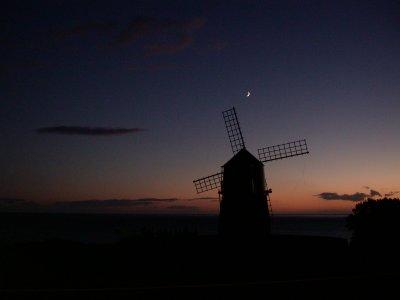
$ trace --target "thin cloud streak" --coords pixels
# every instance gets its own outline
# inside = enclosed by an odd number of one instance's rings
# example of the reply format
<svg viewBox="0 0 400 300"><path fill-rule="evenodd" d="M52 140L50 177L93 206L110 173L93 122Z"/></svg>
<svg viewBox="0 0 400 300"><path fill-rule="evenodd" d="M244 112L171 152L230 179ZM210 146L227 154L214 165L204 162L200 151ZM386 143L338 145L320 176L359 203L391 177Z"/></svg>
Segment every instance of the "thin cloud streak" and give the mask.
<svg viewBox="0 0 400 300"><path fill-rule="evenodd" d="M96 199L69 201L57 201L49 203L38 202L17 198L0 198L0 212L24 212L29 213L33 212L48 213L144 213L148 214L155 213L167 213L173 211L184 213L196 212L201 211L201 203L213 202L218 200L218 198L212 197L201 197L197 198L148 198L126 199ZM197 201L194 206L192 201Z"/></svg>
<svg viewBox="0 0 400 300"><path fill-rule="evenodd" d="M39 210L41 206L35 202L26 200L25 199L15 198L0 198L0 212L15 211L15 212L20 211L34 211Z"/></svg>
<svg viewBox="0 0 400 300"><path fill-rule="evenodd" d="M205 23L205 19L201 17L196 17L185 21L172 19L161 19L147 16L135 17L124 29L123 28L120 32L110 44L111 47L124 46L134 43L143 38L151 38L152 42L146 45L142 45L146 55L167 54L174 54L182 51L189 47L193 44L194 40L193 36L195 32L203 27Z"/></svg>
<svg viewBox="0 0 400 300"><path fill-rule="evenodd" d="M56 202L47 206L47 208L53 211L79 211L81 210L86 211L102 209L106 210L109 209L113 209L135 207L143 207L150 206L156 203L164 202L169 203L179 200L175 198L144 198L142 199L106 199L102 200L94 199L90 200L70 201L64 201Z"/></svg>
<svg viewBox="0 0 400 300"><path fill-rule="evenodd" d="M156 207L156 205L164 203L169 204L181 200L177 198L149 198L127 199L96 199L72 201L59 201L51 203L43 204L23 199L11 198L0 198L0 211L8 211L31 212L37 211L46 212L96 212L100 211L103 212L112 211L116 209L132 208L136 207L141 208L152 206Z"/></svg>
<svg viewBox="0 0 400 300"><path fill-rule="evenodd" d="M147 55L168 54L174 54L179 52L182 51L190 46L193 42L193 37L189 35L185 34L184 33L177 41L170 43L156 43L152 45L145 46L146 51Z"/></svg>
<svg viewBox="0 0 400 300"><path fill-rule="evenodd" d="M0 41L3 47L12 48L23 48L38 49L42 51L47 51L57 46L59 42L69 38L86 37L92 34L101 35L107 41L105 46L108 48L125 47L137 42L142 51L142 55L149 56L163 54L174 54L182 51L193 45L195 32L204 27L206 20L204 17L195 17L184 20L175 19L159 18L148 16L136 16L124 26L118 26L120 22L113 20L89 20L76 24L72 24L68 27L56 29L50 29L40 35L36 34L33 42L26 38L7 38ZM6 72L24 70L25 65L28 67L47 66L52 65L47 62L28 62L27 63L13 62L3 63L0 67L0 72ZM216 50L220 49L222 45L216 45Z"/></svg>
<svg viewBox="0 0 400 300"><path fill-rule="evenodd" d="M203 27L205 23L205 19L200 17L193 18L187 21L174 20L170 19L160 19L152 17L146 16L139 16L130 21L126 27L119 33L112 43L112 45L120 45L129 44L134 42L138 40L139 38L157 35L174 34L179 34L192 32L199 29Z"/></svg>
<svg viewBox="0 0 400 300"><path fill-rule="evenodd" d="M196 206L179 205L170 205L172 206L168 206L167 209L174 210L188 210L192 211L196 210L196 212L199 208Z"/></svg>
<svg viewBox="0 0 400 300"><path fill-rule="evenodd" d="M197 198L184 199L188 201L204 200L214 201L215 200L219 200L219 198L217 197L195 197Z"/></svg>
<svg viewBox="0 0 400 300"><path fill-rule="evenodd" d="M111 44L111 45L116 46L129 44L133 42L142 37L154 34L160 30L157 25L156 19L150 17L144 16L140 16L142 17L137 17L130 21L126 27L122 30L120 32Z"/></svg>
<svg viewBox="0 0 400 300"><path fill-rule="evenodd" d="M108 136L117 135L130 134L140 132L146 130L141 128L123 128L117 127L113 128L109 127L93 127L71 126L56 126L54 127L44 127L36 129L36 132L40 134L51 134L74 135L80 135L103 136Z"/></svg>
<svg viewBox="0 0 400 300"><path fill-rule="evenodd" d="M18 198L0 198L0 205L4 204L9 205L17 204L26 202L26 200Z"/></svg>

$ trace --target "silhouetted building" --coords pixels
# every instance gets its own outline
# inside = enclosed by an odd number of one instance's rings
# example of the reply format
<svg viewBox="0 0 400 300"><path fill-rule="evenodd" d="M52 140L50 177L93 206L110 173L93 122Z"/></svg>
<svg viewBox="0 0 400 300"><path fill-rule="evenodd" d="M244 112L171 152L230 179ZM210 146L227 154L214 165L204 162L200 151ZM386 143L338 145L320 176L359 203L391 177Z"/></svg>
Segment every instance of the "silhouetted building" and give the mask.
<svg viewBox="0 0 400 300"><path fill-rule="evenodd" d="M219 233L224 236L243 236L247 237L258 236L266 236L270 231L270 217L265 186L264 165L247 150L243 148L226 163L223 167L223 180L221 184L221 191L222 199L220 203L219 228Z"/></svg>
<svg viewBox="0 0 400 300"><path fill-rule="evenodd" d="M220 203L219 232L220 236L233 237L260 237L265 236L270 233L270 219L272 213L269 198L269 194L271 190L267 188L264 172L264 163L272 161L301 155L308 154L308 150L306 140L299 140L291 142L258 149L259 160L246 150L242 133L237 116L235 108L233 108L222 112L226 127L228 136L234 156L222 167L222 172L207 176L193 181L198 194L214 189L221 188L220 193L222 199Z"/></svg>

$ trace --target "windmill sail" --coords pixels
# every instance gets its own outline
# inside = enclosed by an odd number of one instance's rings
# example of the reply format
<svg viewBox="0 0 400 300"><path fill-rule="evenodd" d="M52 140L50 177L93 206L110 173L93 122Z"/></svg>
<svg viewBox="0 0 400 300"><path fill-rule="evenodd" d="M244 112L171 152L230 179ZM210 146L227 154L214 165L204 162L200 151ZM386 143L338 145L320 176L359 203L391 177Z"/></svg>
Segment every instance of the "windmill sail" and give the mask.
<svg viewBox="0 0 400 300"><path fill-rule="evenodd" d="M239 123L236 112L234 106L233 108L222 112L227 131L233 154L235 154L245 147L244 139L243 138Z"/></svg>
<svg viewBox="0 0 400 300"><path fill-rule="evenodd" d="M282 144L268 147L260 149L258 151L259 160L263 162L267 162L275 160L307 154L309 153L307 146L306 140L305 139Z"/></svg>
<svg viewBox="0 0 400 300"><path fill-rule="evenodd" d="M223 177L223 173L217 173L212 175L201 178L193 181L194 184L196 189L197 193L200 193L215 189L220 187Z"/></svg>

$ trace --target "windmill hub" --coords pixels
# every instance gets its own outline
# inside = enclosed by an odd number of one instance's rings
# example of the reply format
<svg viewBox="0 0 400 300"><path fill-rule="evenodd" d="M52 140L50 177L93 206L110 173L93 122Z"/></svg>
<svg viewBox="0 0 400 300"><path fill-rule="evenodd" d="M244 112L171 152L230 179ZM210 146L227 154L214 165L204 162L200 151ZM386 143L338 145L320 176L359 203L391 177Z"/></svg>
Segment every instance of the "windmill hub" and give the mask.
<svg viewBox="0 0 400 300"><path fill-rule="evenodd" d="M229 139L234 156L222 166L221 172L195 180L194 182L197 193L201 193L213 189L220 188L219 192L222 197L220 203L219 226L219 235L226 237L259 237L268 235L270 232L270 225L272 212L269 195L273 191L267 187L264 171L264 163L271 161L310 153L307 148L306 140L301 140L292 142L258 149L259 160L254 156L245 148L245 144L239 124L235 108L231 109L222 112L225 123Z"/></svg>

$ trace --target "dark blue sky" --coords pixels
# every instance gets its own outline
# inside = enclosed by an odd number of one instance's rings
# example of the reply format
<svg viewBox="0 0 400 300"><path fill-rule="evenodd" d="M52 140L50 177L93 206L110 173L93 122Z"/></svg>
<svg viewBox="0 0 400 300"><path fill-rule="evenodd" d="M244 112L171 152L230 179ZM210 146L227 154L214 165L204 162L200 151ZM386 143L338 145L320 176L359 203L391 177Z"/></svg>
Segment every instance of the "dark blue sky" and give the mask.
<svg viewBox="0 0 400 300"><path fill-rule="evenodd" d="M309 156L274 163L266 168L268 180L274 190L273 201L278 211L336 211L349 209L354 203L324 200L314 196L323 192L352 193L363 191L363 186L374 187L383 193L400 189L398 150L400 71L400 4L395 1L70 1L13 1L2 6L0 41L0 114L2 146L0 152L0 196L45 201L151 197L195 198L192 179L219 171L219 167L230 158L231 154L220 111L236 106L248 149L255 153L257 148L307 137L311 152ZM38 133L37 128L68 126L140 129L123 135L51 134ZM216 211L217 204L200 204L205 211ZM252 94L248 99L244 96L249 89Z"/></svg>

